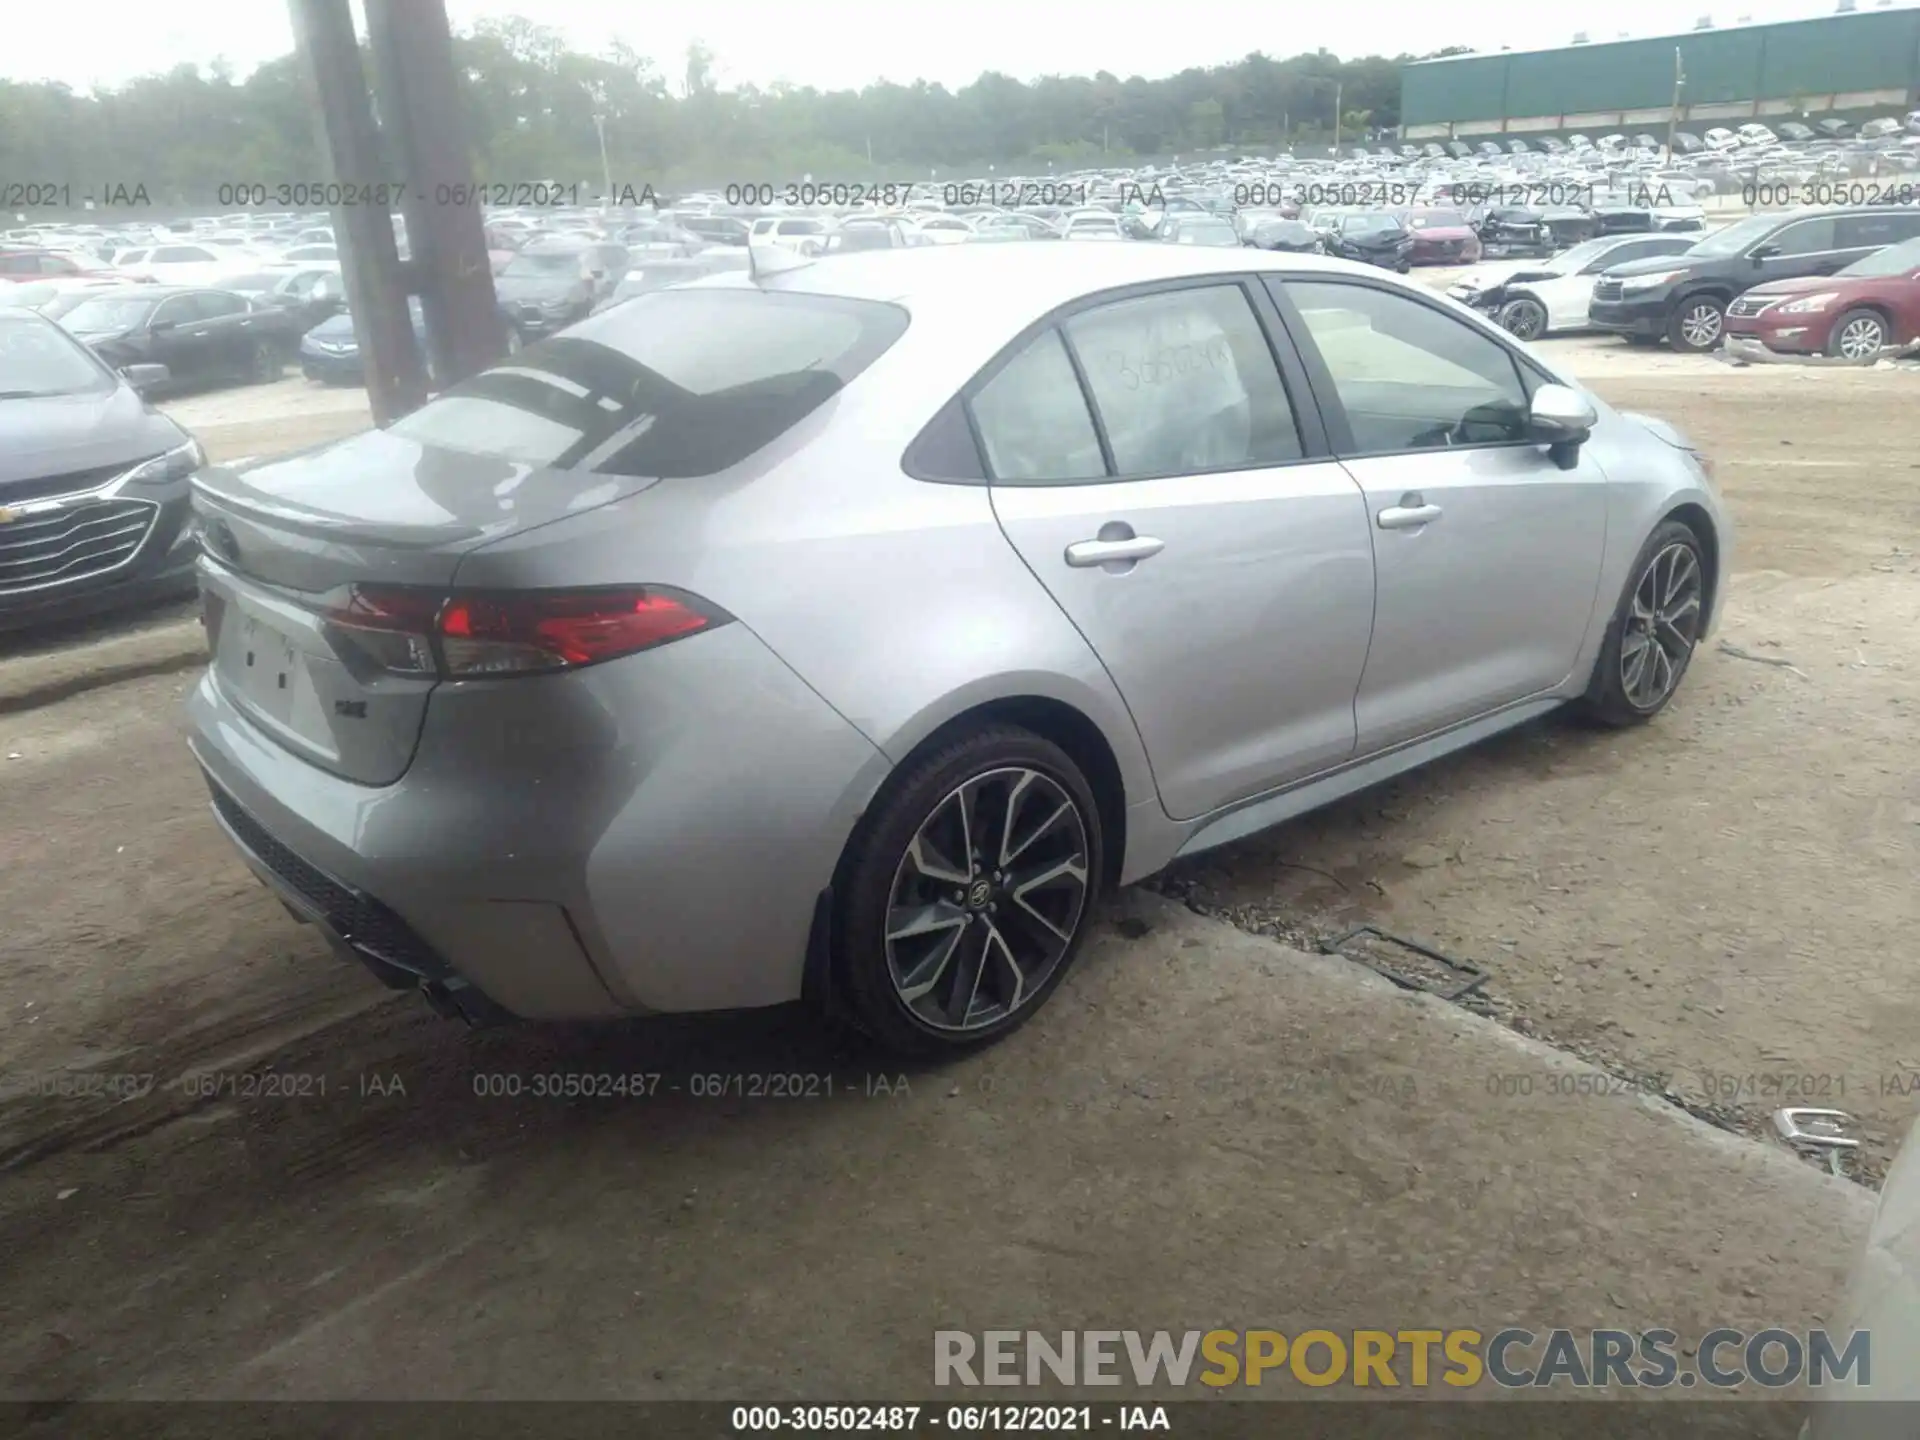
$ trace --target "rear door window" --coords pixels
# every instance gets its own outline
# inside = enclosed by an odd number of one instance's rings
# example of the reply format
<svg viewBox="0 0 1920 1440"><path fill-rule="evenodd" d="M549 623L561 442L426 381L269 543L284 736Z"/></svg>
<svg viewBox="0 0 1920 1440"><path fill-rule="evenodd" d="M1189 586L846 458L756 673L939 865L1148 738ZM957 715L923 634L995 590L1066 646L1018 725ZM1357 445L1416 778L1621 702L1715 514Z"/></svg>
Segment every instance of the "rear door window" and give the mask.
<svg viewBox="0 0 1920 1440"><path fill-rule="evenodd" d="M1866 249L1898 242L1920 234L1920 212L1913 215L1877 214L1842 216L1835 220L1835 246L1841 249Z"/></svg>
<svg viewBox="0 0 1920 1440"><path fill-rule="evenodd" d="M390 427L394 432L434 446L535 464L620 475L686 478L718 474L768 445L845 388L895 342L908 324L905 311L885 303L751 289L693 288L642 294L454 388Z"/></svg>
<svg viewBox="0 0 1920 1440"><path fill-rule="evenodd" d="M973 397L971 407L993 480L999 483L1060 484L1107 478L1107 472L1097 432L1059 330L1048 328L987 381Z"/></svg>

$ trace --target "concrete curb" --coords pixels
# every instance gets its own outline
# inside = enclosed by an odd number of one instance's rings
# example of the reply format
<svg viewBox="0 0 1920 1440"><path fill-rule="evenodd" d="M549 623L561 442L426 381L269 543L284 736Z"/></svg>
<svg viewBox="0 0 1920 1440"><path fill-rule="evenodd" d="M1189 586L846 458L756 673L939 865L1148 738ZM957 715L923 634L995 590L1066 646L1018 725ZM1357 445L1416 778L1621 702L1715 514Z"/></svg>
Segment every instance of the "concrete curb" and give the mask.
<svg viewBox="0 0 1920 1440"><path fill-rule="evenodd" d="M0 661L0 714L19 713L123 681L191 669L206 662L205 636L197 618L190 618L51 652L26 655Z"/></svg>

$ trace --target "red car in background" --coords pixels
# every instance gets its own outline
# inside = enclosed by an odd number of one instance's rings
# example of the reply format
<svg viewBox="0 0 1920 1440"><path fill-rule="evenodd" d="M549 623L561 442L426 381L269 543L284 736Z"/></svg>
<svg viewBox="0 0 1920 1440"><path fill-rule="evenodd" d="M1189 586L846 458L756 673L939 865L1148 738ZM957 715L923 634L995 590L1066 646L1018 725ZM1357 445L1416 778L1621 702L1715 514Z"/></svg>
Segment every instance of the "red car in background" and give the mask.
<svg viewBox="0 0 1920 1440"><path fill-rule="evenodd" d="M1477 263L1481 258L1480 240L1462 211L1444 208L1416 208L1407 213L1404 222L1414 241L1411 259L1413 264L1465 265Z"/></svg>
<svg viewBox="0 0 1920 1440"><path fill-rule="evenodd" d="M93 266L61 252L27 247L0 248L0 282L23 283L59 279L106 277L114 275L111 268L103 264Z"/></svg>
<svg viewBox="0 0 1920 1440"><path fill-rule="evenodd" d="M1920 238L1884 247L1831 275L1774 280L1745 291L1730 303L1725 313L1725 342L1728 355L1821 354L1869 364L1886 348L1905 346L1920 337Z"/></svg>

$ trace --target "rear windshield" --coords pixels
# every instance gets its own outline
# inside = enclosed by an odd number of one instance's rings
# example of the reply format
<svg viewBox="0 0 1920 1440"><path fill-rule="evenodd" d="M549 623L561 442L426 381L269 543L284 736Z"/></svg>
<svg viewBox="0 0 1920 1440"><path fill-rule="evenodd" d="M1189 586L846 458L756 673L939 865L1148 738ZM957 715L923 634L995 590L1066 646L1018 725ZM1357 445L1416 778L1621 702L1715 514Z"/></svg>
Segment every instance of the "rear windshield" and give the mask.
<svg viewBox="0 0 1920 1440"><path fill-rule="evenodd" d="M684 478L711 475L730 468L779 437L840 391L896 341L907 325L906 313L890 304L750 289L693 288L646 293L590 319L447 392L390 427L393 432L434 446L528 463L608 474Z"/></svg>

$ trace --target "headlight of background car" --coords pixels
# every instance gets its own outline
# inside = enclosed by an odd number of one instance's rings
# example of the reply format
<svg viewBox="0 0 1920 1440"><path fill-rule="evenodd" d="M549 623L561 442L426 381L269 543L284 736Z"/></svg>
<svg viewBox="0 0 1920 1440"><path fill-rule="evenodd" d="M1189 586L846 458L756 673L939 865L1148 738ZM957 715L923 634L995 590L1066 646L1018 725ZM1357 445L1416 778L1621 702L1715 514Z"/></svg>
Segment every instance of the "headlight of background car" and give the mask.
<svg viewBox="0 0 1920 1440"><path fill-rule="evenodd" d="M1839 298L1838 292L1820 292L1801 297L1780 306L1777 314L1805 314L1819 311L1828 307Z"/></svg>
<svg viewBox="0 0 1920 1440"><path fill-rule="evenodd" d="M1626 277L1621 279L1622 291L1634 291L1658 288L1669 284L1683 276L1686 271L1676 270L1674 271Z"/></svg>
<svg viewBox="0 0 1920 1440"><path fill-rule="evenodd" d="M192 475L206 464L205 453L197 440L189 438L186 443L135 467L122 477L123 483L154 483L168 481Z"/></svg>

